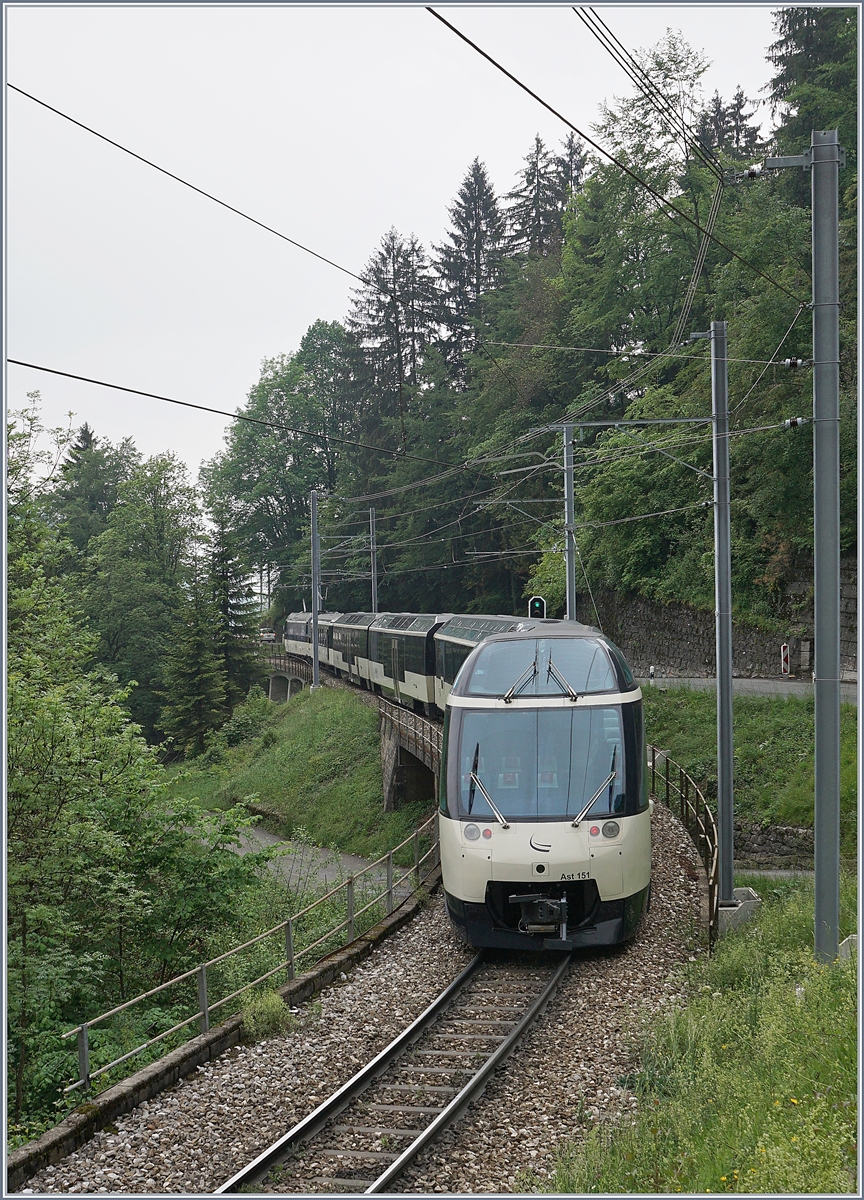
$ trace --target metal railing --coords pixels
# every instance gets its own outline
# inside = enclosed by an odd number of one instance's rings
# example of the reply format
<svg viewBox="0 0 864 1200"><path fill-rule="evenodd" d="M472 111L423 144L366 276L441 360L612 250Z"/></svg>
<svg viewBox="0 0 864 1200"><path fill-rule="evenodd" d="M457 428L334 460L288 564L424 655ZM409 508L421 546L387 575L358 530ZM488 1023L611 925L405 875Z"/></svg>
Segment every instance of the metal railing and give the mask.
<svg viewBox="0 0 864 1200"><path fill-rule="evenodd" d="M379 696L379 708L382 730L388 726L398 734L400 745L416 757L437 774L439 773L443 736L442 727L424 716L413 711L402 707L388 699Z"/></svg>
<svg viewBox="0 0 864 1200"><path fill-rule="evenodd" d="M397 894L406 881L413 880L412 892L428 879L440 860L438 836L438 812L416 828L410 836L379 858L337 885L312 903L265 932L137 996L62 1034L63 1039L77 1035L79 1079L64 1089L64 1095L80 1087L89 1088L91 1081L197 1021L202 1034L209 1031L211 1014L255 987L286 970L288 982L295 977L297 962L344 930L346 945L354 941L358 919L383 901L387 915L391 914L397 905ZM91 1070L89 1032L93 1027L182 983L196 979L199 1009L190 1016L95 1070ZM285 957L274 967L213 1003L208 1000L208 970L277 935L284 939ZM345 891L345 916L310 944L295 951L295 936L299 921ZM371 874L378 867L378 883L384 882L382 890L367 900L365 890L360 898L363 903L357 908L357 883L368 875L374 892L376 880ZM393 855L410 846L412 851L413 864L397 877ZM432 843L421 855L421 843L427 836Z"/></svg>
<svg viewBox="0 0 864 1200"><path fill-rule="evenodd" d="M706 872L708 887L708 933L709 947L714 947L718 934L719 871L718 866L718 837L715 819L700 788L684 769L664 752L652 745L648 747L650 760L651 792L655 797L661 798L672 811L676 810L695 845ZM660 788L658 792L658 773Z"/></svg>

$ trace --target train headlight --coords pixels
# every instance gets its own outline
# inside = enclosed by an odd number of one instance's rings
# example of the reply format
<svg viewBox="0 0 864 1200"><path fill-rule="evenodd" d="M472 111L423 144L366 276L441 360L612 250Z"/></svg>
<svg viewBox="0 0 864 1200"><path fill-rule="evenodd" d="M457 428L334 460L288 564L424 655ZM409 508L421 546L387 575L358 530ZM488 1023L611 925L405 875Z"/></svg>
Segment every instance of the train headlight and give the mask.
<svg viewBox="0 0 864 1200"><path fill-rule="evenodd" d="M480 839L480 830L478 826L470 822L469 824L465 825L463 830L465 838L470 841L474 841Z"/></svg>
<svg viewBox="0 0 864 1200"><path fill-rule="evenodd" d="M602 825L602 832L603 836L610 839L616 837L620 831L620 827L618 823L614 821L608 821Z"/></svg>

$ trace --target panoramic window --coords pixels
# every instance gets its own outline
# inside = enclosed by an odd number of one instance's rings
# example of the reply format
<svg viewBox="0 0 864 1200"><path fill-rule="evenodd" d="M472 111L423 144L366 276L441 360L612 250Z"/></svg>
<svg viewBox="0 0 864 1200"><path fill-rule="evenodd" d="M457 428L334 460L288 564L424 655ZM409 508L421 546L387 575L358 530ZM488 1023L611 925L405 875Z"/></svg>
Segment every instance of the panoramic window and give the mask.
<svg viewBox="0 0 864 1200"><path fill-rule="evenodd" d="M546 639L527 639L485 644L475 661L466 690L469 695L504 696L517 684L514 697L553 696L567 692L558 676L562 677L577 694L617 691L617 681L607 649L598 641L588 638L550 638ZM531 672L535 663L537 672Z"/></svg>

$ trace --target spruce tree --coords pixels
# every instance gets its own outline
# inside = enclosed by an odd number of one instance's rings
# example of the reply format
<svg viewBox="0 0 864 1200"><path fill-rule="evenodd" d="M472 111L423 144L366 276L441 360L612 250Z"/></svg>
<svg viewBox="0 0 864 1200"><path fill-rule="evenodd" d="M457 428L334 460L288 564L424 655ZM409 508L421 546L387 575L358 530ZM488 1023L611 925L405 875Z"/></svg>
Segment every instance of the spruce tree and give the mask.
<svg viewBox="0 0 864 1200"><path fill-rule="evenodd" d="M573 195L580 191L584 181L587 162L587 154L584 143L571 131L562 144L561 153L554 157L554 170L557 184L559 212L563 213Z"/></svg>
<svg viewBox="0 0 864 1200"><path fill-rule="evenodd" d="M218 611L208 592L199 563L174 624L172 643L164 661L162 698L165 702L161 710L159 727L172 741L175 748L191 756L202 753L206 747L207 735L221 726L226 718L226 678L215 635L219 626Z"/></svg>
<svg viewBox="0 0 864 1200"><path fill-rule="evenodd" d="M560 183L557 173L555 160L538 133L531 150L524 160L526 166L517 174L518 185L506 195L511 204L507 211L511 248L514 252L531 256L546 256L560 240Z"/></svg>
<svg viewBox="0 0 864 1200"><path fill-rule="evenodd" d="M130 476L139 461L139 456L131 440L126 438L117 446L98 438L86 422L80 429L60 469L56 485L46 496L45 503L48 514L79 551L85 551L91 539L104 531L110 514L117 504L119 485Z"/></svg>
<svg viewBox="0 0 864 1200"><path fill-rule="evenodd" d="M224 678L226 706L229 712L247 696L250 687L261 674L256 648L258 619L252 588L237 556L226 527L218 526L215 533L209 561L209 577L211 598L215 611L216 622L211 632Z"/></svg>
<svg viewBox="0 0 864 1200"><path fill-rule="evenodd" d="M448 233L449 242L436 248L436 268L441 282L444 304L443 323L448 330L448 357L460 367L466 351L476 345L478 325L484 321L483 298L499 284L504 256L505 223L484 164L475 159L463 181L456 199L448 210L452 225Z"/></svg>
<svg viewBox="0 0 864 1200"><path fill-rule="evenodd" d="M381 415L397 418L401 439L405 439L405 416L411 405L411 398L417 386L425 352L435 326L434 286L429 264L422 246L413 234L405 239L392 227L382 240L380 248L367 264L364 273L368 283L354 292L347 324L357 343L364 349L373 374L373 386L382 403Z"/></svg>

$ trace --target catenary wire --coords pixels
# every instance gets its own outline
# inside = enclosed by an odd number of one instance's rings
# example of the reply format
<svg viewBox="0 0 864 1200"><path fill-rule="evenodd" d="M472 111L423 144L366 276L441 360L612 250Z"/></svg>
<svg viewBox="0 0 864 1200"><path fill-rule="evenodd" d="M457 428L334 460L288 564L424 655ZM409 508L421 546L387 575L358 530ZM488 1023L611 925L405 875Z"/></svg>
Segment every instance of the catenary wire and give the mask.
<svg viewBox="0 0 864 1200"><path fill-rule="evenodd" d="M735 406L729 414L731 418L744 404L767 372L769 366L774 365L779 365L776 360L777 355L792 331L798 320L801 314L808 306L805 304L801 304L795 314L792 321L779 343L772 356L772 360L766 363L762 371L745 395Z"/></svg>
<svg viewBox="0 0 864 1200"><path fill-rule="evenodd" d="M624 359L634 356L653 358L666 357L664 358L682 359L693 362L700 361L699 354L674 354L669 351L621 350L602 349L593 347L495 341L488 340L486 344L492 346L502 346L518 348L574 352L597 353ZM777 359L759 360L744 358L726 357L727 362L757 365L777 365ZM710 365L710 355L704 355L704 363Z"/></svg>
<svg viewBox="0 0 864 1200"><path fill-rule="evenodd" d="M628 51L606 23L593 8L584 9L573 6L573 11L585 26L628 76L661 119L669 121L680 138L686 152L688 146L715 176L722 178L722 167L711 149L703 145L696 132L675 108L633 54Z"/></svg>

